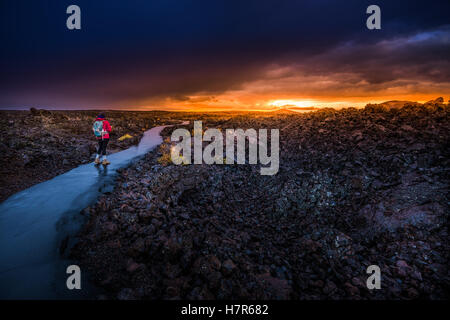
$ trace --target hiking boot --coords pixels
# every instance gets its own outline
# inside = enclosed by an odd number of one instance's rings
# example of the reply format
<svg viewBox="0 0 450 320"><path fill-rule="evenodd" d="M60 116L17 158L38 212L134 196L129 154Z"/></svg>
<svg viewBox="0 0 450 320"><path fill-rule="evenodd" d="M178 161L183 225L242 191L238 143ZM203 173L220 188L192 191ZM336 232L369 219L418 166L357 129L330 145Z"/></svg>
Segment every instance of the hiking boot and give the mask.
<svg viewBox="0 0 450 320"><path fill-rule="evenodd" d="M94 162L96 165L100 164L101 163L99 158L96 158Z"/></svg>
<svg viewBox="0 0 450 320"><path fill-rule="evenodd" d="M102 165L108 165L111 163L106 159L105 158L102 162Z"/></svg>

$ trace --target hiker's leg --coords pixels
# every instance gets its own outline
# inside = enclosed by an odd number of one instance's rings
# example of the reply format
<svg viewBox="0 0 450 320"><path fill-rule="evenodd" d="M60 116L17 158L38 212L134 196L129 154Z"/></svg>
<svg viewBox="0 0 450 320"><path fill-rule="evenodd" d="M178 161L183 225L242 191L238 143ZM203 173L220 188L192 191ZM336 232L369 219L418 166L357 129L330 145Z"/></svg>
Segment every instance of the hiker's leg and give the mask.
<svg viewBox="0 0 450 320"><path fill-rule="evenodd" d="M109 140L110 139L103 139L102 152L103 158L106 159L106 150Z"/></svg>
<svg viewBox="0 0 450 320"><path fill-rule="evenodd" d="M106 150L109 140L110 139L103 139L102 156L102 164L104 165L108 165L111 163L107 160L106 155Z"/></svg>
<svg viewBox="0 0 450 320"><path fill-rule="evenodd" d="M100 158L102 150L102 141L100 138L98 141L97 153L96 156L96 160Z"/></svg>
<svg viewBox="0 0 450 320"><path fill-rule="evenodd" d="M97 154L97 159L100 155L101 157L102 149L102 144L103 146L102 141L102 139L98 139L98 143Z"/></svg>

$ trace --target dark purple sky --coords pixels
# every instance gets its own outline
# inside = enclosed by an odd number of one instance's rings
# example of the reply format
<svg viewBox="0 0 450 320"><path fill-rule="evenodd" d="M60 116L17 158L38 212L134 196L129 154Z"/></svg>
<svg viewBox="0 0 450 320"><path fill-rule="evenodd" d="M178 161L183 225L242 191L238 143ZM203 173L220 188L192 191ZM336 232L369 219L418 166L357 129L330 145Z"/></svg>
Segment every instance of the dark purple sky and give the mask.
<svg viewBox="0 0 450 320"><path fill-rule="evenodd" d="M85 1L76 0L38 1L2 0L0 4L1 28L0 108L27 107L58 108L208 108L212 109L231 108L261 109L291 103L300 106L331 103L358 103L394 99L426 100L440 94L450 99L450 1L366 1L362 0L268 1L185 1L181 0ZM382 30L369 31L365 26L366 9L369 4L379 4L382 14ZM80 5L82 15L82 30L70 31L66 28L66 8L72 4Z"/></svg>

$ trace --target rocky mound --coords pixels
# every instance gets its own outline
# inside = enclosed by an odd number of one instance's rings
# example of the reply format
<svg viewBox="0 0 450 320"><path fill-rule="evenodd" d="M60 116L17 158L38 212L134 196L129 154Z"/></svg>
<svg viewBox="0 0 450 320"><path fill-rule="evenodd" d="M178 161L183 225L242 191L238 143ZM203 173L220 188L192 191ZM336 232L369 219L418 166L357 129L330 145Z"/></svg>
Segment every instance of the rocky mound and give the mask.
<svg viewBox="0 0 450 320"><path fill-rule="evenodd" d="M133 299L408 299L416 298L449 299L448 251L448 230L449 106L436 103L387 109L369 106L361 110L350 108L337 111L328 109L306 114L284 115L269 114L264 116L243 115L215 118L211 115L204 118L205 127L236 128L280 128L280 170L276 176L260 176L258 165L197 165L177 166L159 161L170 148L170 142L121 173L115 190L84 211L89 221L80 235L80 241L72 251L73 257L79 259L82 266L93 274L93 281L107 290L110 298ZM374 264L380 266L382 275L381 290L367 290L367 267Z"/></svg>

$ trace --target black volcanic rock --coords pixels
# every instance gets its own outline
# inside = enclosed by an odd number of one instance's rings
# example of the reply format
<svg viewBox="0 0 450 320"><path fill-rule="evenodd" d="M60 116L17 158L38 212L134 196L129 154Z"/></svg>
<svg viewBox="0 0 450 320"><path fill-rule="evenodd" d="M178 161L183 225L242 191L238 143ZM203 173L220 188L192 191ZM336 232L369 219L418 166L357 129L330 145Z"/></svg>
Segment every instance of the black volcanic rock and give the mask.
<svg viewBox="0 0 450 320"><path fill-rule="evenodd" d="M81 240L71 254L98 279L107 275L116 286L106 286L111 298L166 299L174 298L197 299L442 299L448 298L448 227L449 105L440 106L440 100L431 105L408 105L400 108L328 109L305 114L228 115L215 114L203 116L204 126L225 128L280 128L280 170L276 176L260 176L259 165L192 165L180 166L157 162L170 147L170 143L150 153L143 159L129 168L121 171L113 194L103 196L91 210L89 222L80 234ZM365 284L367 266L378 264L382 273L382 290L368 290ZM133 272L124 272L133 258ZM163 131L167 136L174 128Z"/></svg>

